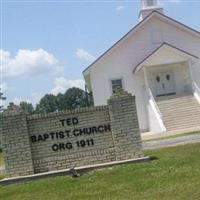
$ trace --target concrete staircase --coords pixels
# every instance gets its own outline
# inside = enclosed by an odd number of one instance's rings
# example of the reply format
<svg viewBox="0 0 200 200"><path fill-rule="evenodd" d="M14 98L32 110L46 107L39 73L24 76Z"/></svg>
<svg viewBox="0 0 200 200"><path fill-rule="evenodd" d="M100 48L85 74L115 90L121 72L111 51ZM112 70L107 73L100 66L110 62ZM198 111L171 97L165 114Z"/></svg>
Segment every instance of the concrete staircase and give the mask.
<svg viewBox="0 0 200 200"><path fill-rule="evenodd" d="M170 96L160 97L156 99L156 101L160 110L162 114L162 116L163 122L168 132L169 131L180 130L195 127L200 127L200 105L193 95L187 95L183 96Z"/></svg>

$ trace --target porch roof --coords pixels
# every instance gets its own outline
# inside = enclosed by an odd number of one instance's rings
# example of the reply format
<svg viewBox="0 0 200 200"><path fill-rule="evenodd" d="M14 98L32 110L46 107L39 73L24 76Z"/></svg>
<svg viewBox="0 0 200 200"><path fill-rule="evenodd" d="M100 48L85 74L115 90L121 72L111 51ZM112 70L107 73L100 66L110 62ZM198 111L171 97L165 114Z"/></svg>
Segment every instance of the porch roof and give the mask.
<svg viewBox="0 0 200 200"><path fill-rule="evenodd" d="M136 65L133 71L133 73L136 73L146 66L151 66L167 64L174 63L183 62L189 60L195 61L199 59L199 57L181 49L174 46L165 42L166 43L162 43L161 45L148 55L140 62Z"/></svg>

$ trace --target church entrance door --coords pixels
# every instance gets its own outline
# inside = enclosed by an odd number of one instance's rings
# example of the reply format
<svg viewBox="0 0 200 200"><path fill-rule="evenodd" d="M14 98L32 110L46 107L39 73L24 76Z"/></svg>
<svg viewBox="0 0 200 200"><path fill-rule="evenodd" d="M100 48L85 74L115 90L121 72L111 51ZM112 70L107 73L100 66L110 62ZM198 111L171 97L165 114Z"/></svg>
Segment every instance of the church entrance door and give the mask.
<svg viewBox="0 0 200 200"><path fill-rule="evenodd" d="M173 73L171 72L164 72L157 74L154 78L155 85L156 91L156 95L157 97L161 96L172 95L176 94L175 90L174 83Z"/></svg>

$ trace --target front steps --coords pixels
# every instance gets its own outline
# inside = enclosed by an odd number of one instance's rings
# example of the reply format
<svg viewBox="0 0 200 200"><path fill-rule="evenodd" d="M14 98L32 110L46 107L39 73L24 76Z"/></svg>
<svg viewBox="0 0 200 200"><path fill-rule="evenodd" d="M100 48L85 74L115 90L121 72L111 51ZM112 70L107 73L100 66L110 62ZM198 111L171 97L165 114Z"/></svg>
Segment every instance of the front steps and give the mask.
<svg viewBox="0 0 200 200"><path fill-rule="evenodd" d="M156 101L160 110L162 114L162 119L167 131L171 131L178 130L186 129L194 127L200 127L200 105L193 95L187 95L183 96L170 96L160 97L156 99Z"/></svg>

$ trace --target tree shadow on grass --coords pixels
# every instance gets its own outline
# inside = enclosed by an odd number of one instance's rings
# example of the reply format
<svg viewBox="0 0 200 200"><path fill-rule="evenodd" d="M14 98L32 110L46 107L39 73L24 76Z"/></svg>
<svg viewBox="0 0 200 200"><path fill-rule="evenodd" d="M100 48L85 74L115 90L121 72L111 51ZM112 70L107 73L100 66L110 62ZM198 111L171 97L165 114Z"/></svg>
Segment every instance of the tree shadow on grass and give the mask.
<svg viewBox="0 0 200 200"><path fill-rule="evenodd" d="M150 161L158 160L159 158L155 156L150 156Z"/></svg>

